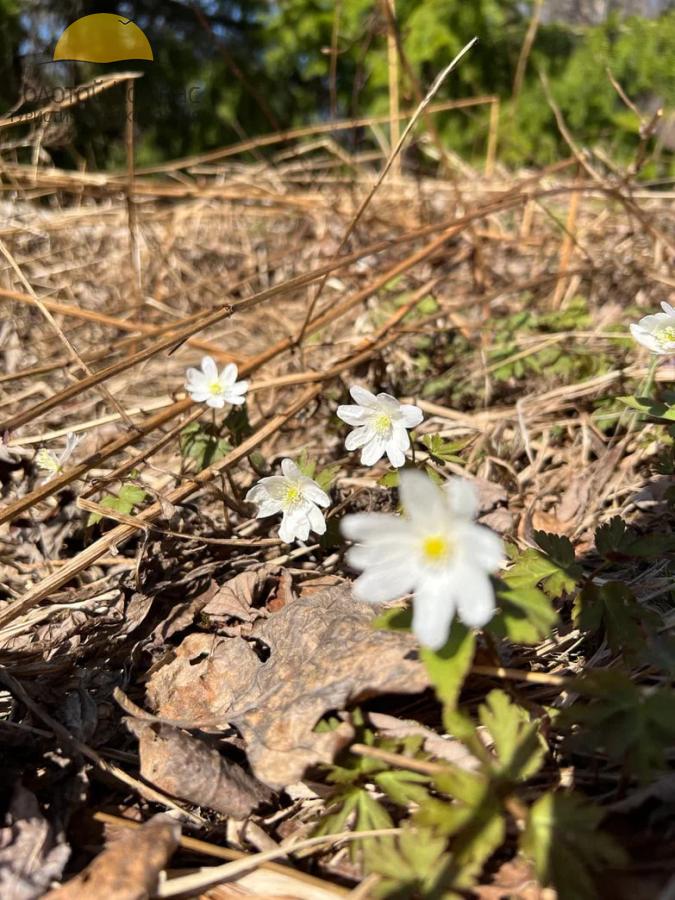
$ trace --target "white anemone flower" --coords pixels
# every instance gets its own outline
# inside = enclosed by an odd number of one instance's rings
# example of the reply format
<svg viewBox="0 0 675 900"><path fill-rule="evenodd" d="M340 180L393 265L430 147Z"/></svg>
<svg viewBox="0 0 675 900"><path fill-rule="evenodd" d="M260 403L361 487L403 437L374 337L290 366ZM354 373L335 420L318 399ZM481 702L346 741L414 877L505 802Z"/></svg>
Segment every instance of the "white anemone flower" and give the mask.
<svg viewBox="0 0 675 900"><path fill-rule="evenodd" d="M402 516L384 513L360 513L344 516L340 527L346 539L359 542L347 551L347 560L352 567L363 572L353 584L356 598L375 603L386 602L413 591L413 630L420 643L434 650L440 649L446 642L455 612L467 627L483 627L495 612L495 597L489 574L498 570L504 562L504 551L501 539L487 528L473 522L478 509L477 495L474 486L462 478L451 479L441 488L419 471L403 471L400 476L400 495L404 511Z"/></svg>
<svg viewBox="0 0 675 900"><path fill-rule="evenodd" d="M346 449L351 451L361 448L361 464L371 466L378 462L385 452L393 467L399 468L405 464L405 452L410 448L410 440L407 430L415 427L422 422L423 413L416 405L402 404L394 397L385 393L380 393L376 396L361 387L353 386L349 392L358 405L340 405L336 413L341 420L355 428L347 437L345 443Z"/></svg>
<svg viewBox="0 0 675 900"><path fill-rule="evenodd" d="M220 373L214 360L209 356L204 356L201 363L201 369L188 368L186 374L186 390L194 402L203 403L212 408L222 409L226 404L239 405L243 404L249 385L249 381L237 381L238 369L234 363L227 364Z"/></svg>
<svg viewBox="0 0 675 900"><path fill-rule="evenodd" d="M664 301L661 305L663 312L644 317L636 324L630 324L630 330L634 339L654 353L663 355L668 354L675 354L675 307Z"/></svg>
<svg viewBox="0 0 675 900"><path fill-rule="evenodd" d="M282 475L263 478L248 491L245 499L256 504L258 509L255 517L260 518L282 513L283 517L279 531L279 536L285 543L291 543L296 539L306 541L310 530L321 536L326 530L326 522L320 507L330 506L330 498L314 480L304 475L292 460L284 459L281 463Z"/></svg>

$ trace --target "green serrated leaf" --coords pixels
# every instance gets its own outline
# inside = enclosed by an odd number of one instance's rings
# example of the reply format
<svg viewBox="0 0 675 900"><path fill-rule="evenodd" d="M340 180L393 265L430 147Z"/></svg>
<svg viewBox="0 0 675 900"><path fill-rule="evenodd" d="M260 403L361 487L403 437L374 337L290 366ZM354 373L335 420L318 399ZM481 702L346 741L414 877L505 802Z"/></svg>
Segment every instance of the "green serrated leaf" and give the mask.
<svg viewBox="0 0 675 900"><path fill-rule="evenodd" d="M370 889L369 893L375 898L423 898L427 900L452 896L442 891L450 887L447 876L449 856L447 852L446 839L428 829L406 828L394 841L382 846L374 844L375 851L368 855L368 869L380 876L379 882Z"/></svg>
<svg viewBox="0 0 675 900"><path fill-rule="evenodd" d="M138 504L142 503L147 495L146 491L135 485L126 483L122 485L117 495L110 494L104 497L100 502L100 506L122 515L130 515ZM91 512L87 522L88 526L99 523L103 517L103 514Z"/></svg>
<svg viewBox="0 0 675 900"><path fill-rule="evenodd" d="M426 787L430 780L428 776L405 770L386 770L374 775L373 781L393 802L401 806L406 806L410 803L423 804L429 797L429 793Z"/></svg>
<svg viewBox="0 0 675 900"><path fill-rule="evenodd" d="M616 516L597 529L595 536L596 549L600 555L609 560L625 558L636 558L647 559L658 558L668 553L675 551L675 534L664 532L653 532L645 535L641 535L620 517Z"/></svg>
<svg viewBox="0 0 675 900"><path fill-rule="evenodd" d="M507 586L501 586L496 593L500 609L485 629L499 638L508 638L511 642L531 645L535 644L549 636L558 618L550 600L538 587L521 587L511 589Z"/></svg>
<svg viewBox="0 0 675 900"><path fill-rule="evenodd" d="M212 425L193 422L188 425L181 431L179 440L181 455L195 460L200 471L216 462L232 450L232 446L226 439L221 437Z"/></svg>
<svg viewBox="0 0 675 900"><path fill-rule="evenodd" d="M335 480L341 468L339 464L335 464L321 469L314 477L314 479L321 489L327 492Z"/></svg>
<svg viewBox="0 0 675 900"><path fill-rule="evenodd" d="M505 692L495 689L490 692L479 709L480 720L488 730L494 741L497 760L494 773L500 778L512 781L524 780L535 774L541 767L547 746L539 731L538 725L523 708L513 703Z"/></svg>
<svg viewBox="0 0 675 900"><path fill-rule="evenodd" d="M573 615L575 623L581 630L590 633L603 631L613 653L622 653L626 659L632 661L644 651L649 636L657 629L661 622L660 616L638 603L635 597L628 587L621 582L611 581L597 586L593 584L586 585L575 600Z"/></svg>
<svg viewBox="0 0 675 900"><path fill-rule="evenodd" d="M504 576L504 580L510 587L518 589L539 586L550 598L555 599L574 590L577 580L581 574L581 569L575 562L565 565L535 549L527 549L518 555L513 565ZM542 537L550 538L554 536L547 535Z"/></svg>
<svg viewBox="0 0 675 900"><path fill-rule="evenodd" d="M296 462L296 464L300 472L305 476L313 479L316 467L316 463L309 456L306 450L303 450Z"/></svg>
<svg viewBox="0 0 675 900"><path fill-rule="evenodd" d="M671 402L664 402L647 397L624 396L618 399L627 406L653 418L660 419L666 421L675 421L675 403Z"/></svg>
<svg viewBox="0 0 675 900"><path fill-rule="evenodd" d="M439 699L446 710L454 710L465 678L472 664L475 650L476 637L474 632L455 619L452 624L447 642L439 651L433 651L423 646L420 651L420 656Z"/></svg>
<svg viewBox="0 0 675 900"><path fill-rule="evenodd" d="M624 770L644 782L666 768L666 756L675 740L675 692L670 688L640 688L623 672L599 670L576 681L576 689L590 698L590 702L584 704L579 701L561 713L555 726L572 733L567 741L571 749L604 753L612 761L623 766Z"/></svg>
<svg viewBox="0 0 675 900"><path fill-rule="evenodd" d="M530 809L526 827L520 842L522 852L533 860L538 878L543 884L552 886L556 889L559 900L596 900L600 893L592 875L609 867L621 867L626 861L624 853L609 836L597 829L604 815L599 808L588 803L575 794L547 793L538 799Z"/></svg>
<svg viewBox="0 0 675 900"><path fill-rule="evenodd" d="M457 452L466 447L470 440L446 441L438 434L427 434L420 440L431 456L440 461L445 462L463 463L462 459Z"/></svg>
<svg viewBox="0 0 675 900"><path fill-rule="evenodd" d="M501 802L492 782L481 773L469 772L456 768L433 778L439 790L451 796L455 802L449 804L433 797L415 814L415 820L424 826L431 826L442 833L453 836L452 845L453 856L449 874L453 883L466 888L470 887L488 859L503 843L505 836L505 820Z"/></svg>

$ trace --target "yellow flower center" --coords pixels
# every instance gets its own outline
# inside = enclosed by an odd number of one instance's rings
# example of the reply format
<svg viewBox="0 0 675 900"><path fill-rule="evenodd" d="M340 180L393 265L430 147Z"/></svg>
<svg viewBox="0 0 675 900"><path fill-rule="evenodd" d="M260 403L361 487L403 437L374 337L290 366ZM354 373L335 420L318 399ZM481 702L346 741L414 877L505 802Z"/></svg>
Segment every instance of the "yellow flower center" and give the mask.
<svg viewBox="0 0 675 900"><path fill-rule="evenodd" d="M302 497L300 487L296 484L290 484L285 488L284 503L289 506L292 506L301 501Z"/></svg>
<svg viewBox="0 0 675 900"><path fill-rule="evenodd" d="M422 550L425 561L434 564L438 564L446 561L451 552L451 542L443 535L431 535L423 539Z"/></svg>
<svg viewBox="0 0 675 900"><path fill-rule="evenodd" d="M675 342L675 326L667 326L659 330L657 334L657 339L661 345L665 346L667 344Z"/></svg>
<svg viewBox="0 0 675 900"><path fill-rule="evenodd" d="M222 393L222 386L219 381L216 380L209 385L209 390L212 395L218 395Z"/></svg>
<svg viewBox="0 0 675 900"><path fill-rule="evenodd" d="M379 413L375 418L373 422L374 430L380 435L387 435L391 429L392 423L391 417L386 413Z"/></svg>

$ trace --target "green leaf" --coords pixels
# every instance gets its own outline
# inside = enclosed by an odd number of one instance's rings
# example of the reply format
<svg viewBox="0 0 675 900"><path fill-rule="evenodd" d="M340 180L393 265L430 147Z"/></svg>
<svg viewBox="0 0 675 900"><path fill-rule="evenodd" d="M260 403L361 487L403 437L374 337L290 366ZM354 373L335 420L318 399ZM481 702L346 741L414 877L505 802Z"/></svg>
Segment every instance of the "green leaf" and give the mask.
<svg viewBox="0 0 675 900"><path fill-rule="evenodd" d="M421 442L432 457L442 462L446 462L463 463L462 458L458 455L458 451L463 449L471 441L466 439L455 441L446 441L438 434L427 434L421 440Z"/></svg>
<svg viewBox="0 0 675 900"><path fill-rule="evenodd" d="M647 397L624 396L618 399L627 406L653 418L660 419L666 421L675 421L675 402L672 401L668 403L660 401Z"/></svg>
<svg viewBox="0 0 675 900"><path fill-rule="evenodd" d="M559 598L565 593L573 592L582 569L574 561L573 551L570 560L566 552L566 539L538 532L539 537L544 543L558 551L559 555L557 559L535 549L529 549L519 554L514 563L504 576L504 580L512 588L531 587L539 585L546 594L553 599Z"/></svg>
<svg viewBox="0 0 675 900"><path fill-rule="evenodd" d="M479 709L480 719L493 738L498 762L494 770L499 778L514 781L524 780L535 774L541 767L548 746L540 734L537 722L532 720L527 711L513 703L505 692L495 689L490 692Z"/></svg>
<svg viewBox="0 0 675 900"><path fill-rule="evenodd" d="M454 710L465 678L472 665L475 649L476 635L455 618L452 624L447 643L437 652L424 647L420 651L420 657L425 666L431 682L435 688L438 697L446 710Z"/></svg>
<svg viewBox="0 0 675 900"><path fill-rule="evenodd" d="M610 760L622 766L626 772L633 775L643 782L666 768L666 757L675 739L675 692L670 688L639 688L625 673L614 671L597 671L576 681L576 689L590 698L590 702L584 704L580 701L562 712L556 721L556 727L573 732L568 739L569 749L606 754Z"/></svg>
<svg viewBox="0 0 675 900"><path fill-rule="evenodd" d="M220 437L213 425L194 422L188 425L181 431L179 440L181 455L196 460L198 470L202 470L225 456L232 449L232 445L224 438Z"/></svg>
<svg viewBox="0 0 675 900"><path fill-rule="evenodd" d="M406 770L386 770L374 775L373 781L395 804L402 806L406 806L410 803L421 805L429 799L429 793L426 787L430 780L428 776L419 773Z"/></svg>
<svg viewBox="0 0 675 900"><path fill-rule="evenodd" d="M584 587L575 600L573 615L575 623L581 630L590 633L603 632L613 653L621 652L626 659L633 660L642 653L650 634L656 630L662 621L660 616L638 603L630 589L623 582L611 581L598 586L591 584Z"/></svg>
<svg viewBox="0 0 675 900"><path fill-rule="evenodd" d="M595 536L596 549L601 556L611 561L627 558L656 559L675 551L675 534L664 532L653 532L645 535L641 535L620 517L616 516L597 529Z"/></svg>
<svg viewBox="0 0 675 900"><path fill-rule="evenodd" d="M390 488L398 488L399 484L399 474L397 470L386 473L378 479L378 484L385 487Z"/></svg>
<svg viewBox="0 0 675 900"><path fill-rule="evenodd" d="M449 859L445 838L428 829L404 828L403 832L393 841L382 845L378 841L374 846L377 852L368 853L368 869L380 876L380 881L369 892L373 897L384 898L427 898L431 900L448 895L443 893L441 889L449 887L446 873Z"/></svg>
<svg viewBox="0 0 675 900"><path fill-rule="evenodd" d="M307 477L313 479L316 467L316 463L310 459L306 450L303 450L300 456L296 462L296 464L301 473Z"/></svg>
<svg viewBox="0 0 675 900"><path fill-rule="evenodd" d="M575 794L547 793L538 799L530 809L526 827L520 842L522 852L533 860L538 878L545 885L551 885L556 889L559 900L596 900L600 893L592 875L609 867L621 867L626 861L624 853L609 836L597 829L604 815L598 807L589 804Z"/></svg>
<svg viewBox="0 0 675 900"><path fill-rule="evenodd" d="M117 495L110 494L104 497L99 505L122 515L128 515L132 513L135 506L143 502L148 493L141 488L132 484L123 484L120 489ZM86 525L90 526L101 521L103 515L99 513L91 512Z"/></svg>
<svg viewBox="0 0 675 900"><path fill-rule="evenodd" d="M380 630L403 631L410 631L412 624L412 608L409 606L405 607L393 607L383 610L372 622L372 627Z"/></svg>
<svg viewBox="0 0 675 900"><path fill-rule="evenodd" d="M433 826L436 830L453 837L452 846L453 855L449 874L453 882L465 888L470 887L488 859L503 843L505 836L505 821L501 801L492 781L482 773L475 773L456 768L434 777L437 788L452 797L456 801L450 804L436 798L430 798L413 818L423 826Z"/></svg>
<svg viewBox="0 0 675 900"><path fill-rule="evenodd" d="M535 644L547 637L557 622L557 615L549 598L538 587L521 587L511 589L507 586L499 586L497 592L497 597L500 610L485 628L499 638L507 638L515 643L524 644Z"/></svg>
<svg viewBox="0 0 675 900"><path fill-rule="evenodd" d="M314 479L322 490L328 491L340 471L340 464L335 464L321 469L314 477Z"/></svg>
<svg viewBox="0 0 675 900"><path fill-rule="evenodd" d="M233 446L238 446L247 438L253 434L253 429L250 423L248 415L247 404L239 406L233 406L230 411L224 422L225 427L229 430Z"/></svg>

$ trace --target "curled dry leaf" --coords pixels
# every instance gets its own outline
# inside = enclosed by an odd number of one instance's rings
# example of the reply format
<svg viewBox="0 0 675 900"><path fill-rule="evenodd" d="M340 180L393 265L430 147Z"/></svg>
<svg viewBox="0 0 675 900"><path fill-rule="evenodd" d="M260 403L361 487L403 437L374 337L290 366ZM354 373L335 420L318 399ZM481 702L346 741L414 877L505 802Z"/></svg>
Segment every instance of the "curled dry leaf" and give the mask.
<svg viewBox="0 0 675 900"><path fill-rule="evenodd" d="M60 877L70 854L70 849L66 843L57 841L52 828L41 812L35 794L17 783L5 820L5 827L0 828L0 897L4 900L32 900L42 895L52 881Z"/></svg>
<svg viewBox="0 0 675 900"><path fill-rule="evenodd" d="M180 826L167 815L162 814L152 818L139 829L123 834L113 843L99 854L83 871L70 881L46 895L45 900L91 900L98 897L108 900L147 900L156 890L160 874L178 845L180 834Z"/></svg>
<svg viewBox="0 0 675 900"><path fill-rule="evenodd" d="M203 741L175 727L127 718L126 723L132 732L138 736L142 777L172 796L181 798L202 807L207 807L225 815L240 819L246 817L263 801L270 799L271 792L249 775L239 766L224 759L218 751L210 747Z"/></svg>
<svg viewBox="0 0 675 900"><path fill-rule="evenodd" d="M236 725L245 740L249 761L257 778L276 790L301 779L307 767L317 763L328 763L351 738L354 731L346 721L333 731L318 733L313 729L324 714L383 693L418 693L428 685L426 674L417 657L417 645L413 635L373 630L374 608L353 599L349 583L296 600L256 625L252 635L269 649L269 657L263 663L245 640L194 633L178 647L175 659L154 672L148 686L148 699L156 713L166 719Z"/></svg>
<svg viewBox="0 0 675 900"><path fill-rule="evenodd" d="M269 606L273 611L293 599L290 574L284 569L277 566L264 565L253 571L245 571L229 580L219 588L202 611L206 615L215 619L234 618L244 622L253 622L260 614L255 605L263 596L267 597Z"/></svg>

